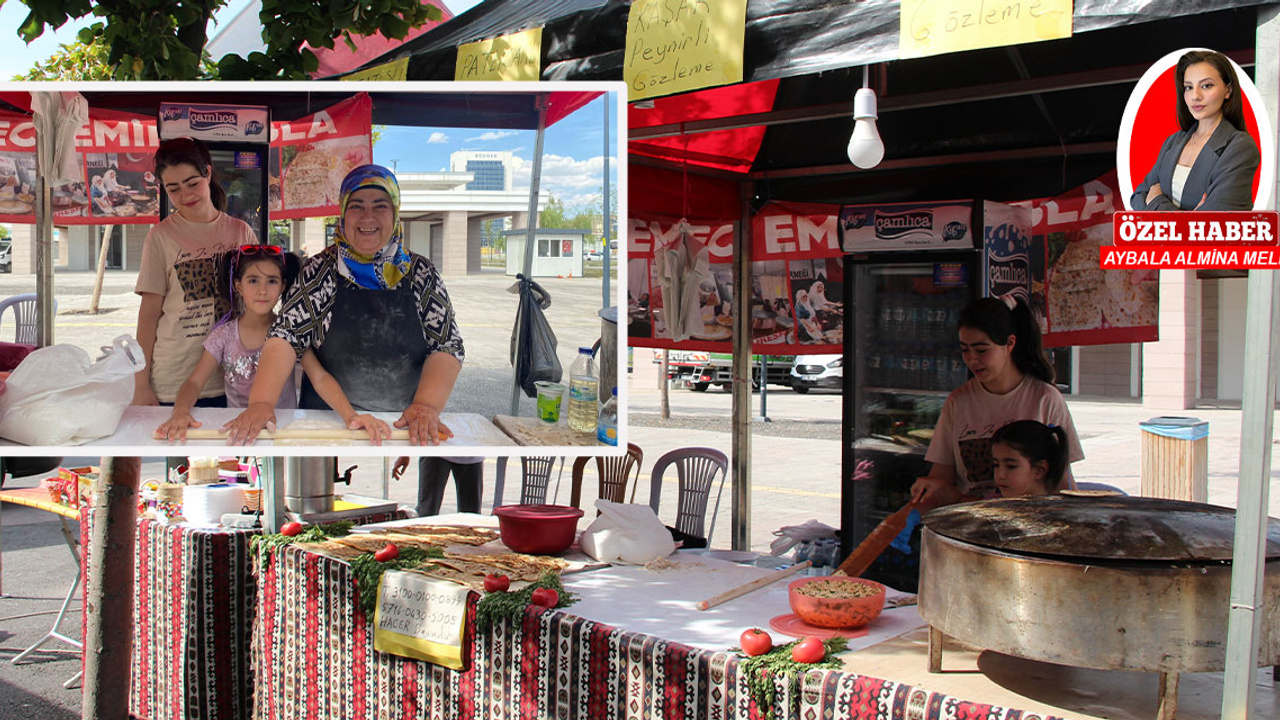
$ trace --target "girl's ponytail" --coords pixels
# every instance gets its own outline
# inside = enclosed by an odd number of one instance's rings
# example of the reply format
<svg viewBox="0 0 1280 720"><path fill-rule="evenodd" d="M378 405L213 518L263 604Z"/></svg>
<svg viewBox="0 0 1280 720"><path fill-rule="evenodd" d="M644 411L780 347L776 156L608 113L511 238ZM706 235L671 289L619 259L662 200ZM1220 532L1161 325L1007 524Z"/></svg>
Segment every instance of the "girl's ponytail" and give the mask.
<svg viewBox="0 0 1280 720"><path fill-rule="evenodd" d="M1055 377L1055 370L1049 361L1042 344L1042 338L1039 325L1030 308L1021 298L1015 300L1013 307L1010 311L1017 340L1012 353L1014 362L1019 369L1049 384L1053 384Z"/></svg>

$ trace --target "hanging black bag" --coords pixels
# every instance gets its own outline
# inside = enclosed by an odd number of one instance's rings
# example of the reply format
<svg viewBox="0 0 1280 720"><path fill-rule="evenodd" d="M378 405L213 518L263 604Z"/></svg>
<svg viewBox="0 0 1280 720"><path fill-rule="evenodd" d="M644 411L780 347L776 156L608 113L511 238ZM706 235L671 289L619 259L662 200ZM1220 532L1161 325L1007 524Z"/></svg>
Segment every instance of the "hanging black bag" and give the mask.
<svg viewBox="0 0 1280 720"><path fill-rule="evenodd" d="M516 368L516 380L527 397L534 398L537 394L535 383L540 381L559 382L563 375L562 366L557 356L557 339L544 313L551 303L550 295L537 283L518 273L518 290L520 297L516 325L513 331L511 347L511 362Z"/></svg>

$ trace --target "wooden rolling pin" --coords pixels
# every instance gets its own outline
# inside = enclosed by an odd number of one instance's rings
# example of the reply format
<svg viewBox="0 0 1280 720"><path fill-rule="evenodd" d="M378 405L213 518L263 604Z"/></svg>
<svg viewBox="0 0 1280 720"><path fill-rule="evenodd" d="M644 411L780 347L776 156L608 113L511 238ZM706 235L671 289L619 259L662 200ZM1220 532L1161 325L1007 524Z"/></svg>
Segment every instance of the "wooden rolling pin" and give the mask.
<svg viewBox="0 0 1280 720"><path fill-rule="evenodd" d="M917 505L909 503L883 521L861 542L841 564L836 571L850 577L860 577L880 555L905 528L910 513Z"/></svg>
<svg viewBox="0 0 1280 720"><path fill-rule="evenodd" d="M353 430L342 428L324 428L292 429L285 427L272 431L264 428L258 435L258 439L267 440L294 439L321 440L369 440L368 433L362 429ZM190 428L187 432L187 440L195 440L226 439L227 431L216 429ZM393 429L388 440L409 441L409 430ZM162 440L164 435L153 433L153 439ZM440 441L449 438L441 436Z"/></svg>
<svg viewBox="0 0 1280 720"><path fill-rule="evenodd" d="M726 591L706 600L698 602L695 606L697 610L702 611L723 603L792 575L811 566L811 561L805 561L762 577Z"/></svg>

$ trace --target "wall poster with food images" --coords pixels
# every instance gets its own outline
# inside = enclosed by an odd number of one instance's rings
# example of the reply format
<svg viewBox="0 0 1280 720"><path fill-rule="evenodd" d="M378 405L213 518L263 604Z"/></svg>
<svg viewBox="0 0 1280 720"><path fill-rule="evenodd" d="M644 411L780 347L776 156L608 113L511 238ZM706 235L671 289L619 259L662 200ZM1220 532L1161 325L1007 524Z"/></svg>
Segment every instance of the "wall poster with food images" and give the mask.
<svg viewBox="0 0 1280 720"><path fill-rule="evenodd" d="M351 169L372 162L372 100L366 93L362 93L325 109L296 120L272 123L271 144L269 164L268 210L272 219L291 219L337 215L341 181Z"/></svg>
<svg viewBox="0 0 1280 720"><path fill-rule="evenodd" d="M112 218L118 223L157 223L159 214L159 185L153 173L154 161L153 154L145 152L133 153L86 153L84 157L88 187L89 209L90 217L97 219Z"/></svg>
<svg viewBox="0 0 1280 720"><path fill-rule="evenodd" d="M734 314L733 248L736 224L731 219L681 218L633 212L628 231L628 335L632 346L730 352ZM837 230L839 207L804 203L770 203L752 221L751 324L753 348L760 354L789 354L799 352L841 352L843 344L843 263ZM688 247L698 248L704 255L689 254Z"/></svg>
<svg viewBox="0 0 1280 720"><path fill-rule="evenodd" d="M1116 173L1112 172L1053 198L1019 203L1030 208L1033 237L1043 238L1045 275L1043 328L1045 345L1051 347L1156 341L1158 336L1159 284L1158 270L1100 269L1100 246L1112 244L1112 214L1122 209Z"/></svg>
<svg viewBox="0 0 1280 720"><path fill-rule="evenodd" d="M76 135L76 144L85 172L82 180L51 187L53 213L58 223L66 225L154 223L158 220L158 185L150 171L158 139L154 118L109 110L91 109L89 120ZM0 113L0 218L7 222L35 224L36 132L31 117L22 114ZM96 198L91 197L91 188L97 187Z"/></svg>
<svg viewBox="0 0 1280 720"><path fill-rule="evenodd" d="M16 113L0 112L0 221L15 223L35 223L34 190L36 184L36 137L34 125L29 116Z"/></svg>

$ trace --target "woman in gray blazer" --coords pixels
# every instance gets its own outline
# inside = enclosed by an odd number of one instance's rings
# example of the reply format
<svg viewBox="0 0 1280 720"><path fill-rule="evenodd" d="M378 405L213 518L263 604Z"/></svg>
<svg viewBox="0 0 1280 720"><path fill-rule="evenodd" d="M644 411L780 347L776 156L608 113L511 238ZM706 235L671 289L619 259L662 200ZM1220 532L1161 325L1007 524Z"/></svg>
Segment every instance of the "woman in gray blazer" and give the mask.
<svg viewBox="0 0 1280 720"><path fill-rule="evenodd" d="M1189 51L1178 60L1175 77L1179 98L1177 116L1181 130L1169 136L1163 144L1155 164L1131 197L1132 210L1184 210L1247 211L1253 208L1252 182L1260 161L1260 153L1252 137L1246 133L1240 87L1232 65L1223 54L1210 51Z"/></svg>

